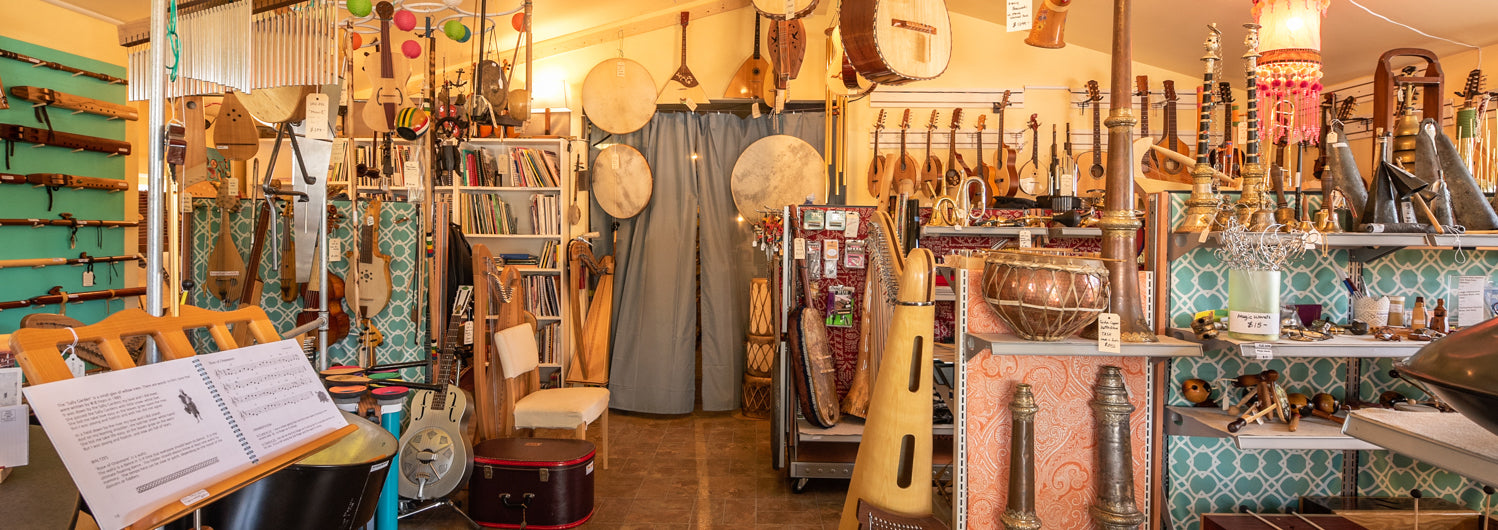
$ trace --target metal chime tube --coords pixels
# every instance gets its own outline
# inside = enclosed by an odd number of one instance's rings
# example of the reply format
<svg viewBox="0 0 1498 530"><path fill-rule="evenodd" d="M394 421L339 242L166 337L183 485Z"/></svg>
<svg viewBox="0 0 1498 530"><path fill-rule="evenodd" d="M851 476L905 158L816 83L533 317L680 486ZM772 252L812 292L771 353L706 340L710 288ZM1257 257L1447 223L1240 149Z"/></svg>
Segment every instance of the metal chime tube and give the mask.
<svg viewBox="0 0 1498 530"><path fill-rule="evenodd" d="M1238 221L1245 226L1249 225L1254 211L1265 207L1262 195L1264 184L1265 170L1260 161L1258 98L1256 69L1259 53L1258 24L1249 23L1243 25L1248 31L1244 44L1249 48L1243 57L1246 62L1246 71L1248 136L1245 149L1245 161L1241 173L1241 195L1236 205Z"/></svg>
<svg viewBox="0 0 1498 530"><path fill-rule="evenodd" d="M165 98L167 78L165 64L165 51L167 46L151 46L148 69L150 90L148 105L148 147L147 151L148 169L146 192L147 196L146 244L146 311L153 316L162 316L163 258L162 225L164 221L165 161L166 136L165 125ZM151 0L151 32L152 42L159 43L167 42L166 19L168 9L167 0ZM159 353L153 341L147 341L145 363L160 362Z"/></svg>
<svg viewBox="0 0 1498 530"><path fill-rule="evenodd" d="M1134 406L1128 402L1128 394L1120 368L1115 366L1103 366L1100 371L1092 404L1097 420L1098 503L1091 507L1091 514L1101 530L1133 530L1146 521L1146 516L1138 510L1135 502L1134 479L1129 418Z"/></svg>
<svg viewBox="0 0 1498 530"><path fill-rule="evenodd" d="M1038 530L1043 526L1035 510L1035 473L1034 420L1039 409L1029 384L1017 384L1010 407L1011 413L1011 438L1007 509L1001 517L1006 530Z"/></svg>
<svg viewBox="0 0 1498 530"><path fill-rule="evenodd" d="M1103 237L1102 254L1109 272L1110 288L1109 293L1110 310L1120 316L1122 342L1154 342L1158 340L1146 323L1141 306L1136 255L1138 230L1143 224L1134 214L1135 198L1131 172L1138 162L1132 150L1132 130L1138 120L1133 113L1129 89L1132 76L1132 47L1130 21L1130 0L1115 0L1112 49L1110 113L1104 123L1109 129L1109 143L1105 206L1099 224Z"/></svg>
<svg viewBox="0 0 1498 530"><path fill-rule="evenodd" d="M1176 230L1180 232L1198 232L1211 229L1216 213L1219 199L1212 189L1214 174L1209 162L1208 149L1208 142L1213 104L1214 73L1220 58L1220 32L1213 23L1209 27L1211 31L1205 43L1206 54L1202 59L1205 63L1205 70L1201 92L1203 98L1200 113L1196 164L1191 172L1193 183L1191 196L1187 201L1187 209L1183 220Z"/></svg>

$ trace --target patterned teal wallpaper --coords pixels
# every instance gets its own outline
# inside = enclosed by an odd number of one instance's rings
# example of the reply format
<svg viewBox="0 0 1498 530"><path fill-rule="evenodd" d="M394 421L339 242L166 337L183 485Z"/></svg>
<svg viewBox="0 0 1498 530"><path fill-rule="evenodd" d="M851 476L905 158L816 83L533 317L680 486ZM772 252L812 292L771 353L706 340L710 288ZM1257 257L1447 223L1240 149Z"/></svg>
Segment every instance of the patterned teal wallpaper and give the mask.
<svg viewBox="0 0 1498 530"><path fill-rule="evenodd" d="M1336 495L1342 489L1342 451L1238 450L1230 440L1175 436L1167 438L1167 501L1173 529L1199 529L1199 514L1232 510L1241 504L1257 510L1275 511L1293 505L1301 495ZM1363 274L1371 291L1378 294L1420 294L1430 300L1450 294L1446 284L1449 274L1492 275L1498 268L1498 252L1401 250L1365 265ZM1170 405L1188 405L1179 393L1180 381L1194 377L1210 380L1273 368L1284 373L1288 392L1325 391L1342 398L1347 361L1341 358L1278 358L1268 361L1245 359L1236 351L1206 351L1204 357L1173 360L1167 400ZM1358 492L1363 496L1405 495L1416 486L1434 495L1475 507L1481 506L1481 486L1455 474L1384 450L1359 452ZM1226 307L1226 269L1208 248L1197 248L1171 263L1170 319L1174 326L1188 326L1192 312ZM1346 320L1349 298L1337 270L1347 267L1347 251L1315 251L1290 264L1283 273L1282 299L1287 303L1322 303L1337 320ZM1392 389L1417 397L1420 392L1387 376L1393 359L1364 360L1361 399L1373 400L1379 392ZM1172 223L1178 222L1187 193L1171 194Z"/></svg>

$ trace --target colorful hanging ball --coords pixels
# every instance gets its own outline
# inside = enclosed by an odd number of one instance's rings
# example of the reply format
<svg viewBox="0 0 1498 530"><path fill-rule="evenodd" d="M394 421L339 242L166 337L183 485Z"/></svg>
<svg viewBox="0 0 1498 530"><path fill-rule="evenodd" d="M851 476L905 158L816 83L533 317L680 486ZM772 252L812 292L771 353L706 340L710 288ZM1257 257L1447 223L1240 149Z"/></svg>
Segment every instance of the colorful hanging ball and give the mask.
<svg viewBox="0 0 1498 530"><path fill-rule="evenodd" d="M522 11L521 13L517 13L512 16L512 28L519 32L525 31L525 15Z"/></svg>
<svg viewBox="0 0 1498 530"><path fill-rule="evenodd" d="M449 20L443 24L443 31L445 35L451 39L456 41L462 38L467 30L458 20Z"/></svg>
<svg viewBox="0 0 1498 530"><path fill-rule="evenodd" d="M407 40L401 45L402 52L407 58L414 59L420 57L422 53L422 49L419 43L414 40Z"/></svg>
<svg viewBox="0 0 1498 530"><path fill-rule="evenodd" d="M463 29L463 34L461 38L457 38L455 42L461 43L465 43L472 37L472 33L470 28L465 25L462 29Z"/></svg>
<svg viewBox="0 0 1498 530"><path fill-rule="evenodd" d="M416 25L416 17L410 10L402 9L395 12L393 19L395 26L402 31L411 31Z"/></svg>
<svg viewBox="0 0 1498 530"><path fill-rule="evenodd" d="M348 0L346 6L348 12L356 17L364 17L369 15L372 10L372 5L370 0Z"/></svg>
<svg viewBox="0 0 1498 530"><path fill-rule="evenodd" d="M363 44L363 38L361 34L357 33L350 33L350 41L351 49L355 50L361 48Z"/></svg>
<svg viewBox="0 0 1498 530"><path fill-rule="evenodd" d="M430 119L424 111L415 107L405 107L397 111L395 126L398 135L407 140L415 140L427 132L430 125Z"/></svg>

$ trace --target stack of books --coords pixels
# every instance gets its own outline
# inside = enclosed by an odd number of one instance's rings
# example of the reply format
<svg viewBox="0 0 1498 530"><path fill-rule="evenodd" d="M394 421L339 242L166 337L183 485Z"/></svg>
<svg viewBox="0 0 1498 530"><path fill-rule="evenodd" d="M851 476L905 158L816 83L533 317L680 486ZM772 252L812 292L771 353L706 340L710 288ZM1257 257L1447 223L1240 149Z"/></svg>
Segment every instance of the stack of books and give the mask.
<svg viewBox="0 0 1498 530"><path fill-rule="evenodd" d="M508 205L501 197L489 194L461 194L458 217L464 233L477 234L515 234L517 230L517 222Z"/></svg>
<svg viewBox="0 0 1498 530"><path fill-rule="evenodd" d="M561 220L560 198L554 195L534 194L530 196L531 219L537 235L559 235Z"/></svg>
<svg viewBox="0 0 1498 530"><path fill-rule="evenodd" d="M528 276L524 280L526 295L526 309L538 317L544 316L555 317L560 315L559 306L559 289L556 276Z"/></svg>
<svg viewBox="0 0 1498 530"><path fill-rule="evenodd" d="M549 151L538 149L517 147L510 150L512 172L509 176L507 185L517 187L560 187L560 183L557 154Z"/></svg>

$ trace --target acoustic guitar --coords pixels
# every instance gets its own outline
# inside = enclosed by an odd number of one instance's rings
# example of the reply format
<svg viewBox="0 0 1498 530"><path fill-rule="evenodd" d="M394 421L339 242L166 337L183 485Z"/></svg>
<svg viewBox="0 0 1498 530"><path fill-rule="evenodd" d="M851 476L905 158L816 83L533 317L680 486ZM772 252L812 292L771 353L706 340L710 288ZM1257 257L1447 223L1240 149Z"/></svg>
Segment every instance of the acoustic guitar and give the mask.
<svg viewBox="0 0 1498 530"><path fill-rule="evenodd" d="M944 175L947 186L959 186L964 178L973 174L973 170L967 166L961 155L956 149L956 134L960 127L961 122L962 108L954 108L950 124L947 169ZM958 170L959 165L963 168Z"/></svg>
<svg viewBox="0 0 1498 530"><path fill-rule="evenodd" d="M1050 176L1047 167L1042 165L1038 153L1038 132L1040 124L1037 114L1032 114L1026 125L1031 130L1031 147L1032 155L1030 160L1020 169L1018 187L1023 194L1033 197L1044 194L1049 187Z"/></svg>
<svg viewBox="0 0 1498 530"><path fill-rule="evenodd" d="M399 493L402 497L423 500L445 497L468 482L472 471L473 445L469 432L469 424L473 413L469 394L457 386L456 351L462 343L463 323L469 319L473 286L461 285L457 290L435 373L430 383L438 385L440 390L417 390L412 395L410 406L410 421L400 440L399 463Z"/></svg>
<svg viewBox="0 0 1498 530"><path fill-rule="evenodd" d="M937 127L937 121L939 114L938 110L933 109L928 120L926 139L926 151L921 171L921 189L931 198L936 198L941 192L943 173L943 168L941 160L932 154L931 149L932 137Z"/></svg>
<svg viewBox="0 0 1498 530"><path fill-rule="evenodd" d="M1180 139L1177 132L1177 105L1178 99L1173 80L1167 80L1163 82L1166 102L1163 108L1164 124L1164 131L1161 140L1156 144L1162 147L1189 157L1193 156L1191 147ZM1189 184L1192 182L1189 166L1172 157L1165 157L1151 151L1151 156L1155 157L1156 171L1154 178Z"/></svg>
<svg viewBox="0 0 1498 530"><path fill-rule="evenodd" d="M379 248L379 226L383 202L377 197L371 199L358 225L360 232L357 252L348 252L349 258L355 258L353 265L356 271L357 293L356 307L363 319L369 319L381 312L389 302L391 291L390 255L382 253Z"/></svg>
<svg viewBox="0 0 1498 530"><path fill-rule="evenodd" d="M695 110L695 106L708 104L709 100L704 90L686 63L687 53L687 32L690 15L689 11L682 11L680 15L681 35L681 57L679 67L660 92L656 104L683 104Z"/></svg>
<svg viewBox="0 0 1498 530"><path fill-rule="evenodd" d="M1007 144L1006 131L1006 109L1011 105L1010 101L1011 91L1006 90L999 104L998 119L998 139L996 153L996 168L1006 179L1010 188L1004 196L1013 197L1016 193L1019 174L1019 167L1017 163L1017 150ZM993 188L990 180L990 189L992 193L998 193L998 188ZM981 133L980 129L979 139L980 157L981 161ZM984 118L980 117L980 124Z"/></svg>
<svg viewBox="0 0 1498 530"><path fill-rule="evenodd" d="M1090 80L1087 84L1088 100L1091 104L1093 120L1092 149L1079 155L1076 164L1080 171L1079 180L1077 190L1082 197L1101 198L1105 189L1106 171L1106 153L1102 148L1102 132L1100 124L1100 102L1102 98L1097 80Z"/></svg>
<svg viewBox="0 0 1498 530"><path fill-rule="evenodd" d="M1235 116L1234 99L1230 83L1224 81L1218 85L1218 103L1223 109L1223 142L1210 154L1209 162L1216 169L1226 175L1236 178L1244 161L1244 153L1236 146L1235 137Z"/></svg>
<svg viewBox="0 0 1498 530"><path fill-rule="evenodd" d="M902 189L902 183L908 181L913 190L920 177L920 169L914 158L907 152L907 134L909 126L910 109L904 109L900 128L900 152L895 162L892 184L895 189Z"/></svg>
<svg viewBox="0 0 1498 530"><path fill-rule="evenodd" d="M880 110L876 120L874 132L874 145L873 156L867 174L868 191L871 196L877 197L881 194L885 167L891 161L879 152L880 138L886 116L886 110Z"/></svg>
<svg viewBox="0 0 1498 530"><path fill-rule="evenodd" d="M779 20L801 18L810 13L818 4L818 0L753 0L753 4L758 13L768 18Z"/></svg>
<svg viewBox="0 0 1498 530"><path fill-rule="evenodd" d="M934 78L942 74L949 64L953 42L947 8L944 0L845 0L841 5L839 19L845 49L858 72L870 80L882 84L897 85Z"/></svg>
<svg viewBox="0 0 1498 530"><path fill-rule="evenodd" d="M826 74L825 83L828 91L835 95L842 96L864 95L870 91L878 85L860 76L845 52L842 42L840 30L836 25L827 29Z"/></svg>
<svg viewBox="0 0 1498 530"><path fill-rule="evenodd" d="M1018 188L1015 180L1010 178L1008 174L987 163L983 151L983 133L986 127L987 114L980 114L976 124L977 151L978 163L975 174L987 184L993 197L1013 197ZM1002 150L997 156L1003 156ZM1000 134L1001 139L1003 134L1001 129Z"/></svg>
<svg viewBox="0 0 1498 530"><path fill-rule="evenodd" d="M768 61L761 56L760 49L760 17L755 15L754 32L752 55L743 63L730 81L724 93L724 98L756 98L768 104L773 106L773 90L769 90L773 83L771 66Z"/></svg>
<svg viewBox="0 0 1498 530"><path fill-rule="evenodd" d="M397 58L391 48L390 26L395 7L388 1L381 1L375 7L381 26L378 69L370 69L371 92L362 114L365 124L373 131L387 133L393 131L398 108L403 107L408 99L405 89L406 83L410 76L409 67L402 58Z"/></svg>

